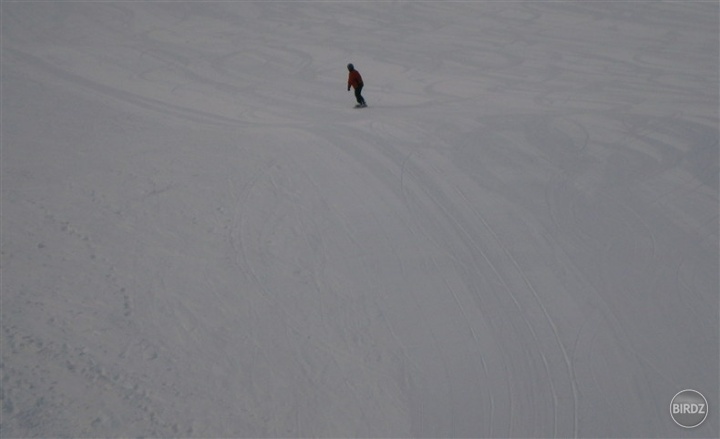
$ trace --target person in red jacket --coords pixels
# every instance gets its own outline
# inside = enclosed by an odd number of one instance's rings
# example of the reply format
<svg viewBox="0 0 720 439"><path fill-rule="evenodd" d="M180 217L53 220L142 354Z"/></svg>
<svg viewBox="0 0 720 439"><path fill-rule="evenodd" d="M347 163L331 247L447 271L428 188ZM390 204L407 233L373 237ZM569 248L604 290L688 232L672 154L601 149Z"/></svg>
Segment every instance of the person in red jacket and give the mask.
<svg viewBox="0 0 720 439"><path fill-rule="evenodd" d="M366 102L361 94L364 84L361 76L359 72L355 70L353 64L351 63L347 65L349 73L347 90L350 91L351 87L353 87L357 103L356 107L367 107Z"/></svg>

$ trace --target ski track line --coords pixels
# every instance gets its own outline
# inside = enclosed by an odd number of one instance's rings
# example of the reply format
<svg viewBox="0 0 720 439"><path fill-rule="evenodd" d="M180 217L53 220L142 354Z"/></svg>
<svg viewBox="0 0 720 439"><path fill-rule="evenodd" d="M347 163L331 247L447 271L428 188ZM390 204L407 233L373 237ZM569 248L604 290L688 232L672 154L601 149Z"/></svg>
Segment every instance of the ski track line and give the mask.
<svg viewBox="0 0 720 439"><path fill-rule="evenodd" d="M638 221L645 230L650 238L651 242L651 257L654 257L656 250L656 241L651 229L647 223L642 219L637 211L631 207L620 203L615 202L612 198L605 194L599 194L613 205L617 205L626 211L630 211L632 215L636 216ZM650 364L653 370L662 375L652 363L645 359L636 351L631 346L629 337L615 314L606 302L607 309L609 309L615 323L615 327L622 331L625 343L635 356L645 364ZM556 192L549 189L551 185L547 185L545 190L546 204L551 207L549 209L554 226L561 229L556 216L552 207L552 201L555 197L549 194ZM576 202L571 202L570 209L571 224L578 224L575 206ZM571 263L574 260L567 253L563 245L558 245L558 247L568 259ZM568 188L569 179L564 179L558 188ZM632 228L632 224L627 218L623 218L627 227ZM574 385L573 390L577 405L577 395L576 386ZM603 295L599 293L595 295L605 302ZM597 292L597 288L590 282L587 283ZM572 376L576 378L574 368L571 368ZM577 427L577 415L576 418L576 437L578 432ZM576 269L575 272L582 273L582 270ZM608 248L605 253L610 253ZM576 231L575 233L582 233Z"/></svg>
<svg viewBox="0 0 720 439"><path fill-rule="evenodd" d="M382 311L382 307L376 304L377 307L380 311L380 315L387 326L391 335L399 347L402 355L409 363L413 367L421 373L422 369L418 363L409 356L406 348L400 340L393 329L387 317L385 312ZM339 222L342 228L353 244L358 250L362 251L363 247L358 239L348 226L348 221L344 214L341 213L333 203L322 203L331 210L340 221ZM315 194L321 194L322 192L319 186L307 171L302 171L307 180L315 190ZM394 248L392 250L400 266L401 273L405 272L402 260L397 254ZM340 296L329 284L326 288L338 297ZM373 275L366 269L368 279L372 279ZM375 218L376 223L380 224L377 218Z"/></svg>
<svg viewBox="0 0 720 439"><path fill-rule="evenodd" d="M356 248L360 249L361 247L358 240L347 226L346 221L342 217L338 210L330 203L326 203L321 194L320 186L315 182L309 172L301 170L303 176L309 183L322 202L322 204L335 214L340 220L339 222L345 234ZM331 282L326 281L325 267L327 258L324 257L322 263L319 274L321 278L319 282L314 269L312 276L316 291L321 294L324 289L331 292L335 298L340 298L340 294L336 290L331 284ZM298 222L302 223L301 216L297 213L297 209L304 209L304 205L295 203L294 202L293 207L296 212ZM313 248L309 241L303 233L307 248ZM320 244L324 249L325 245L323 240L320 240ZM325 318L325 312L321 310L321 318ZM321 251L323 256L327 254L327 251ZM322 307L323 302L321 299L320 306ZM347 342L343 336L343 339L347 346ZM315 261L314 266L319 264ZM346 348L350 349L349 344ZM312 256L315 260L315 255Z"/></svg>
<svg viewBox="0 0 720 439"><path fill-rule="evenodd" d="M577 384L575 378L574 368L566 349L561 340L556 325L541 300L538 293L506 246L502 242L499 237L489 225L482 214L475 209L462 191L456 188L461 197L463 198L475 213L487 230L491 233L495 240L503 251L510 259L516 269L530 290L541 309L546 319L550 325L557 343L561 349L568 373L570 377L573 396L573 420L574 418L573 436L578 437L579 426L578 423L578 395ZM553 397L555 404L555 432L554 436L557 437L557 406L558 408L557 395L553 389ZM543 360L549 376L549 368L543 354Z"/></svg>
<svg viewBox="0 0 720 439"><path fill-rule="evenodd" d="M449 284L446 277L441 274L440 275L448 291L450 291L455 303L457 306L471 334L477 348L483 372L487 379L489 376L487 367L482 354L482 351L479 340L463 307L460 302L456 292L454 290ZM490 402L490 412L489 416L490 422L489 429L490 433L489 436L493 438L492 431L492 425L494 409L494 401L491 392L489 396ZM442 273L435 257L430 257L437 270L437 273Z"/></svg>
<svg viewBox="0 0 720 439"><path fill-rule="evenodd" d="M426 373L421 365L409 355L407 349L395 332L392 325L385 312L381 311L381 316L389 330L390 334L399 346L403 356L417 372L416 372L419 377L423 377ZM419 417L420 427L419 436L422 438L425 424L424 409L424 398L418 398L419 404ZM406 278L406 270L401 258L396 253L395 256L398 261L400 272L403 278ZM413 299L415 306L419 308L419 304L416 299ZM412 412L412 406L408 409ZM382 307L377 307L382 311ZM393 252L395 253L395 249L393 248Z"/></svg>
<svg viewBox="0 0 720 439"><path fill-rule="evenodd" d="M628 334L621 322L598 289L592 282L586 280L586 284L595 292L595 296L597 297L604 303L606 311L609 315L613 323L612 327L617 329L620 333L619 335L623 338L625 347L622 349L628 350L641 362L655 371L660 376L664 378L668 383L672 383L673 387L678 387L682 385L675 382L666 376L656 367L652 361L648 360L633 348ZM569 261L575 266L572 257L568 254L563 245L558 245L558 247ZM584 280L585 275L581 269L577 268L573 271L580 274ZM592 346L592 342L597 336L597 332L595 332L589 345ZM579 338L579 333L576 342Z"/></svg>
<svg viewBox="0 0 720 439"><path fill-rule="evenodd" d="M407 349L397 336L393 328L384 311L382 306L377 305L377 302L374 298L373 300L380 312L381 317L387 326L391 335L399 347L403 357L409 362L409 364L415 368L422 377L423 374L423 369L416 361L411 358L407 352ZM406 279L406 271L402 258L397 253L394 247L391 249L399 265L400 274ZM391 242L384 229L380 228L386 236L386 241ZM368 279L372 278L372 274L366 271ZM376 223L378 223L378 219L374 216Z"/></svg>
<svg viewBox="0 0 720 439"><path fill-rule="evenodd" d="M232 245L236 254L236 264L240 269L248 274L252 280L260 289L264 297L277 309L279 309L285 318L284 324L294 333L299 335L304 332L297 328L301 326L297 320L289 314L287 310L279 304L267 287L260 279L255 271L245 250L242 237L243 221L240 206L245 206L252 190L261 179L267 176L271 168L275 166L275 160L273 159L260 170L256 174L249 183L242 188L236 198L239 202L236 205L234 222L236 225L232 228L238 231L239 237L235 238L231 230L231 237ZM338 357L353 363L355 359L351 354L351 350L347 353L340 350L319 339L313 339L308 341ZM392 379L393 377L381 368L363 362L362 367L381 374Z"/></svg>
<svg viewBox="0 0 720 439"><path fill-rule="evenodd" d="M491 268L496 277L500 282L514 303L520 315L529 329L533 338L537 343L537 337L532 326L526 319L517 299L507 284L504 278L498 271L481 246L474 242L475 240L469 232L461 225L458 222L439 201L425 189L423 191L425 195L440 211L449 223L455 228L459 235L465 238L460 240L463 242L472 242L472 248L469 248L471 254L474 247L481 255ZM508 400L509 404L508 425L507 429L508 435L512 435L512 431L514 411L511 385L512 379L508 382ZM420 189L430 187L426 184L418 183ZM482 273L482 268L474 262L477 271ZM425 178L421 178L422 181L433 180L429 177ZM507 368L508 373L511 374L510 368ZM549 377L549 372L546 368L546 372ZM547 363L544 364L547 368Z"/></svg>
<svg viewBox="0 0 720 439"><path fill-rule="evenodd" d="M550 317L546 309L540 300L536 290L522 270L516 260L502 243L499 237L489 225L482 215L473 207L471 207L472 211L476 214L484 226L492 235L499 246L509 258L525 283L528 287L543 312L546 319L550 325L557 343L561 349L571 383L574 404L573 411L573 416L574 420L573 425L574 437L578 437L578 397L577 384L575 379L574 369L565 348L560 339L558 331L554 322ZM522 308L508 285L482 249L480 245L475 245L501 282L504 288L512 298L519 312L522 312ZM554 409L554 426L555 436L557 436L557 419L558 401L557 396L552 379L549 380L555 408ZM453 221L456 225L471 241L475 241L471 234L461 225L456 221L452 220L452 217L442 204L435 199L435 203L445 212L445 216ZM540 351L546 372L549 378L549 365L545 356L544 352ZM467 206L473 206L462 191L455 187L455 189L465 201ZM531 324L525 319L526 323L534 339L538 340L537 336Z"/></svg>
<svg viewBox="0 0 720 439"><path fill-rule="evenodd" d="M380 182L394 194L402 194L402 188L399 193L391 188L397 184L397 173L392 172L381 160L370 155L359 153L364 149L353 146L348 150L347 148L339 148L346 154L347 154L363 168L368 170ZM375 142L364 142L381 157L400 167L396 160L388 154L388 150ZM420 398L420 436L431 426L426 425L422 398ZM452 382L450 373L448 367L447 361L444 357L442 361L445 378L448 384ZM436 347L435 350L439 352L442 345L433 330L429 329L431 339ZM453 418L455 416L452 403L448 408L450 412L450 430L453 431L454 423ZM423 309L416 296L410 295L411 299L415 304L418 309ZM402 260L396 253L396 257L399 261L401 271L404 271ZM373 212L374 221L378 224L382 223ZM449 387L448 392L452 401L452 389ZM342 143L333 142L337 145ZM395 178L391 178L394 174Z"/></svg>
<svg viewBox="0 0 720 439"><path fill-rule="evenodd" d="M448 393L450 401L453 400L452 395L451 376L445 356L442 356L442 364L445 380L448 386ZM436 352L440 352L441 343L432 328L428 328L429 333ZM412 294L408 294L418 310L423 309L419 300ZM426 430L425 419L422 415L422 408L421 410L421 415L420 436L423 436L422 432ZM392 250L399 262L401 272L404 278L406 278L405 271L403 267L402 261L397 255L393 248ZM454 426L453 417L453 407L452 403L449 405L450 419L451 430ZM373 219L376 224L382 224L375 213L372 213ZM384 232L386 242L392 242L388 237L381 226L380 228ZM420 398L421 403L425 398ZM447 435L451 438L454 434Z"/></svg>
<svg viewBox="0 0 720 439"><path fill-rule="evenodd" d="M209 124L218 126L235 128L249 124L245 121L226 117L218 114L208 113L200 110L150 98L120 89L105 85L56 66L35 56L4 46L3 51L11 55L21 62L33 68L50 74L62 80L79 87L147 110L201 124ZM252 125L259 126L258 122ZM271 127L275 124L267 124Z"/></svg>
<svg viewBox="0 0 720 439"><path fill-rule="evenodd" d="M626 330L614 312L596 286L591 282L587 282L590 287L596 292L596 296L605 304L605 308L609 311L610 318L614 323L612 326L617 329L614 332L622 337L623 342L620 346L622 350L628 352L640 363L651 369L674 387L680 386L664 374L654 365L652 361L648 360L633 347L631 340ZM619 203L607 194L602 193L598 195L603 197L606 201L633 215L646 232L650 239L651 243L651 251L650 256L655 258L657 246L656 240L651 228L634 208L623 203ZM570 207L573 225L577 223L575 212L574 203ZM573 259L567 253L563 245L559 245L558 247L572 264ZM632 228L632 223L628 218L622 217L627 227ZM579 273L584 277L583 271L578 268L574 271ZM562 182L563 186L567 186L567 180ZM575 230L575 234L582 233ZM593 341L598 334L594 334ZM592 346L592 339L590 345Z"/></svg>
<svg viewBox="0 0 720 439"><path fill-rule="evenodd" d="M480 367L485 376L489 376L487 366L484 359L479 339L475 331L472 326L465 310L462 306L456 292L450 285L447 279L442 273L435 256L431 255L430 259L440 275L445 286L452 296L454 301L460 312L478 349L478 357L480 361ZM400 184L399 193L405 205L410 205L407 196L407 189L405 186L405 176L407 173L408 164L412 162L413 157L418 153L418 149L413 149L409 154L403 154L398 150L399 163L388 156L388 158L400 166ZM495 412L495 400L491 391L489 397L490 406L489 421L489 428L490 436L492 436L493 426L493 416ZM462 265L454 254L450 253L450 257L456 262L456 265ZM512 397L509 398L511 409L510 419L512 419ZM444 216L448 219L453 219L446 210ZM412 234L415 234L415 227L408 227ZM434 238L428 236L430 242L437 242ZM418 182L415 183L421 187L425 185ZM437 247L443 247L439 243ZM505 370L510 374L509 369ZM412 214L411 218L416 218ZM507 393L511 396L511 391Z"/></svg>
<svg viewBox="0 0 720 439"><path fill-rule="evenodd" d="M395 332L385 312L381 312L381 317L386 324L393 340L397 343L401 353L411 367L411 370L415 370L422 377L424 368L420 366L417 361L411 358L406 348ZM352 231L348 226L348 221L345 215L338 210L332 203L326 203L329 209L335 213L347 235L358 249L362 250L364 247ZM361 160L353 154L349 154L344 148L340 148L341 152L349 157L363 169L367 169L382 182L386 181L385 174L374 171L375 167L368 164L367 159ZM422 397L419 401L420 434L422 434L427 428L423 414L424 410L423 406ZM397 253L394 247L389 250L395 254L395 258L398 262L400 271L403 276L406 271L402 260ZM315 189L317 194L321 194L320 187L309 174L304 171L306 175L307 179ZM378 217L373 213L373 219L376 224L381 225L382 223ZM439 347L439 342L436 335L431 334L435 345ZM449 373L446 363L444 367L446 377L449 381ZM420 306L416 298L412 298L416 308ZM378 165L377 159L370 159L373 165ZM368 271L367 278L372 279L374 275ZM379 229L382 233L386 234L385 228L380 227ZM382 307L376 304L377 309L382 310ZM385 182L384 185L386 187L391 183ZM382 169L387 169L384 165L380 165ZM391 242L387 236L386 242ZM384 152L381 156L385 157Z"/></svg>
<svg viewBox="0 0 720 439"><path fill-rule="evenodd" d="M454 297L455 302L460 309L461 314L465 319L466 322L478 348L479 356L481 364L481 369L485 371L488 377L487 370L481 351L479 341L475 332L470 325L469 321L464 310L460 304L455 292L449 285L446 277L441 275L443 282ZM513 379L505 380L508 394L508 399L510 407L510 412L509 419L512 420L512 394L509 383L513 381ZM448 253L448 255L454 262L454 266L462 266L461 259L452 253ZM438 247L442 247L442 244L438 243L436 239L429 235L425 232L427 239ZM505 371L512 377L512 373L506 362L504 356L501 360L506 364ZM433 256L429 256L434 265L439 269L439 266L435 257ZM491 403L491 408L494 408L494 399L491 391L489 398ZM490 417L490 429L492 432L492 415L495 410L491 410ZM478 310L483 314L482 309ZM500 350L504 351L501 346Z"/></svg>
<svg viewBox="0 0 720 439"><path fill-rule="evenodd" d="M415 210L411 207L414 203L408 198L408 191L411 191L406 185L402 177L407 173L412 175L412 171L406 171L407 166L412 156L418 151L414 149L411 153L406 154L400 165L401 171L400 196L407 207L413 222L417 223L417 216L411 213ZM430 242L433 242L438 248L443 246L431 235L426 232L422 232ZM506 379L506 384L508 387L508 392L510 407L510 419L512 419L512 393L509 387L508 381ZM459 266L461 265L458 259L453 253L447 254L455 261L455 265ZM422 225L417 224L417 226L421 231L426 229ZM491 403L491 407L494 407L494 400L490 394ZM409 227L413 234L418 233L414 231L415 227ZM507 373L511 374L510 370L507 366L505 369ZM434 264L437 265L436 259L432 258ZM484 361L481 356L481 360L483 363L483 368L485 368ZM505 362L505 357L501 357L504 364ZM443 277L443 281L447 284L447 280ZM423 186L418 182L418 188ZM471 332L474 331L470 327Z"/></svg>
<svg viewBox="0 0 720 439"><path fill-rule="evenodd" d="M241 207L245 205L252 189L273 164L275 160L271 160L262 166L248 182L238 191L235 190L235 186L228 175L229 191L235 199L235 206L229 231L229 240L235 256L235 265L239 268L242 273L248 271L243 268L242 251L238 246L243 244L234 236L234 232L239 230L240 221L241 215L240 211ZM252 306L252 300L248 303ZM253 314L252 308L249 313ZM253 339L256 344L258 343Z"/></svg>
<svg viewBox="0 0 720 439"><path fill-rule="evenodd" d="M326 202L319 185L307 171L301 171L305 179L308 181L323 204L325 206L332 211L339 220L340 225L353 244L358 249L365 255L364 248L347 225L348 221L346 217L330 202ZM397 345L400 353L412 370L414 370L422 376L422 367L414 360L409 355L406 348L393 329L386 312L382 311L384 307L380 305L377 299L373 297L372 304L377 310L380 316L392 338ZM405 278L406 269L405 271L403 260L397 252L395 245L389 248L398 264L401 275ZM385 242L392 242L386 230L382 225L382 223L375 213L371 213L373 220L378 226L377 230L385 236ZM374 279L375 275L363 267L366 279ZM295 209L304 209L304 205L298 205ZM327 289L338 295L329 285ZM301 216L297 215L299 223L302 223ZM306 240L308 248L311 248L309 241ZM352 349L344 340L349 351ZM318 291L323 291L318 284ZM378 286L371 287L375 291ZM360 402L359 396L355 398ZM321 240L321 245L326 245ZM348 385L352 385L348 381Z"/></svg>

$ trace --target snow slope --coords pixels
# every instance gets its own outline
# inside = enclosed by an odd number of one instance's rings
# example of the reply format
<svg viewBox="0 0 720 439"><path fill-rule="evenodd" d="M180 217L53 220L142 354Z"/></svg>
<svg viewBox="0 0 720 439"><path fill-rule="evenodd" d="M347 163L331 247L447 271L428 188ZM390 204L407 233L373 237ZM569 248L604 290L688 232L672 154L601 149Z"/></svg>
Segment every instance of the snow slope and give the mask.
<svg viewBox="0 0 720 439"><path fill-rule="evenodd" d="M2 437L718 437L718 395L718 2L8 2L2 1ZM684 430L669 417L670 398L687 387L704 393L712 409L704 425ZM357 110L345 88L348 61L364 75L369 109Z"/></svg>

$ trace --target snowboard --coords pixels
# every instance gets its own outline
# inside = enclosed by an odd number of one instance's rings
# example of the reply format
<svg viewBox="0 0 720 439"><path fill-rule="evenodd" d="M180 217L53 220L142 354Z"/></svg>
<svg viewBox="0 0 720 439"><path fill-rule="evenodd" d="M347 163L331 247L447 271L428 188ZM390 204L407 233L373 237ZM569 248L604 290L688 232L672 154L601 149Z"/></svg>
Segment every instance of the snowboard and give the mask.
<svg viewBox="0 0 720 439"><path fill-rule="evenodd" d="M357 104L353 107L357 109L358 108L366 108L367 106L367 104Z"/></svg>

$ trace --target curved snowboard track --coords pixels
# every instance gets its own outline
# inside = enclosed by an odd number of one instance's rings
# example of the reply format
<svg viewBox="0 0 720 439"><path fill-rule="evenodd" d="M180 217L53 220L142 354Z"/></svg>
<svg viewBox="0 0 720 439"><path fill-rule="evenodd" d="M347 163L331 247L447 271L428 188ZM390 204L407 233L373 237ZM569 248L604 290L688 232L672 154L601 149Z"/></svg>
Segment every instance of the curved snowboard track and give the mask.
<svg viewBox="0 0 720 439"><path fill-rule="evenodd" d="M718 4L710 2L417 2L115 2L2 2L2 331L1 436L319 437L718 437L717 415L694 430L680 430L667 413L671 398L686 387L702 391L711 406L718 403ZM355 112L344 82L350 60L362 71L371 108Z"/></svg>

